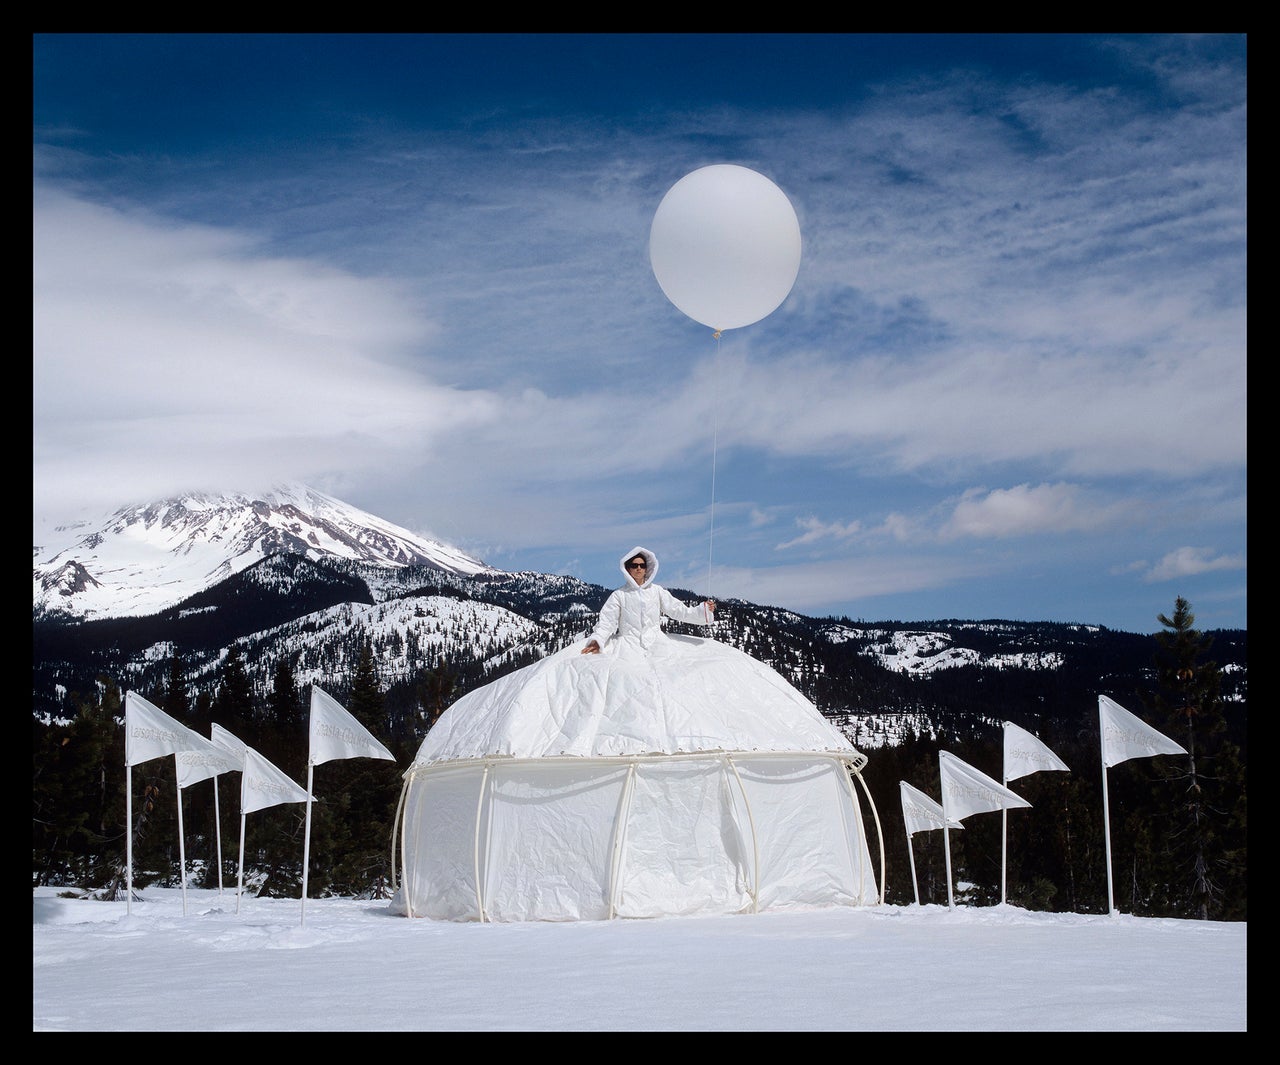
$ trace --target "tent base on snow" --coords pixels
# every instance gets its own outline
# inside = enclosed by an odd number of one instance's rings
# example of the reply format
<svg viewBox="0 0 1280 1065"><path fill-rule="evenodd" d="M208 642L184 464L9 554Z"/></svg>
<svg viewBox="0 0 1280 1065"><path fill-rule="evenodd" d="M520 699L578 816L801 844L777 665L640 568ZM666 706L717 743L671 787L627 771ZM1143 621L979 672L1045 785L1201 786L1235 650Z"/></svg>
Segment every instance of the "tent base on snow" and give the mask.
<svg viewBox="0 0 1280 1065"><path fill-rule="evenodd" d="M474 691L453 704L432 729L405 777L397 823L400 882L391 909L407 916L463 921L583 920L734 913L878 903L883 875L883 845L876 878L856 782L861 783L872 818L876 812L860 773L867 759L780 675L744 653L711 639L666 635L646 655L580 655L574 646Z"/></svg>

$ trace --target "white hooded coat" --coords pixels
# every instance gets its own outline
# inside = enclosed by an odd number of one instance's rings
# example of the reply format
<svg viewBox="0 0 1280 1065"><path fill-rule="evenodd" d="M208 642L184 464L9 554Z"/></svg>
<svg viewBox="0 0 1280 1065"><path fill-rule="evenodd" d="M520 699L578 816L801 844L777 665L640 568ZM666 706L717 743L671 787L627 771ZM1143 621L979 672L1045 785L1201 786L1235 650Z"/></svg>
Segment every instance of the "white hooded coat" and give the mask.
<svg viewBox="0 0 1280 1065"><path fill-rule="evenodd" d="M679 601L668 591L655 583L659 564L655 554L646 548L637 546L622 556L619 566L624 576L624 585L611 594L601 610L598 621L590 636L603 651L612 639L618 642L618 649L650 650L662 636L662 618L666 616L681 622L710 626L715 617L704 602L691 607ZM645 557L648 566L643 581L638 583L626 567L626 563L638 555Z"/></svg>
<svg viewBox="0 0 1280 1065"><path fill-rule="evenodd" d="M591 636L601 644L601 654L582 654L582 641L462 696L441 717L426 736L414 764L428 764L481 757L613 756L723 750L853 752L850 741L780 674L740 650L707 637L668 634L661 629L661 617L708 625L712 619L702 605L686 606L653 582L658 563L652 552L637 547L622 557L621 564L640 553L651 563L642 583L631 580L610 595Z"/></svg>

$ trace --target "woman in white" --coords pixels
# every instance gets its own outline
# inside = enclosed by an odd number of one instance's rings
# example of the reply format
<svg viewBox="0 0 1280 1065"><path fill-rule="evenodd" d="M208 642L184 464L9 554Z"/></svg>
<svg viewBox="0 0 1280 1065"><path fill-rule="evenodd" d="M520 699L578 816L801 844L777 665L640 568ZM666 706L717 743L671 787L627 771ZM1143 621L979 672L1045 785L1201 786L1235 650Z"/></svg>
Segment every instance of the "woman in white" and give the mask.
<svg viewBox="0 0 1280 1065"><path fill-rule="evenodd" d="M464 695L431 727L417 760L421 762L484 756L611 756L708 750L792 750L798 742L812 749L848 748L848 741L779 673L734 647L713 638L669 633L662 628L663 618L710 627L715 619L715 600L688 606L653 581L659 565L653 551L637 546L620 559L626 582L608 597L584 645L575 643Z"/></svg>
<svg viewBox="0 0 1280 1065"><path fill-rule="evenodd" d="M624 584L610 595L600 613L598 621L581 653L586 654L598 653L613 640L618 642L618 649L649 650L662 635L662 620L664 616L682 622L707 626L714 622L715 601L709 599L698 605L690 606L680 602L666 589L654 583L659 564L653 552L638 545L621 558L620 566L625 578Z"/></svg>

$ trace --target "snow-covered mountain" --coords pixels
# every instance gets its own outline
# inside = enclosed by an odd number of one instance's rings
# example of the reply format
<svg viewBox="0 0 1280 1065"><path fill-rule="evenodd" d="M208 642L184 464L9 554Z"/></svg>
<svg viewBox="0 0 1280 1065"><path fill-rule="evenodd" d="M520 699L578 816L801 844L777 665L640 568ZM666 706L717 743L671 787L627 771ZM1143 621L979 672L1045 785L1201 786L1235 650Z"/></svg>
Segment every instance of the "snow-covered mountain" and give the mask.
<svg viewBox="0 0 1280 1065"><path fill-rule="evenodd" d="M74 618L138 617L155 614L250 567L272 554L289 552L315 559L338 559L393 568L421 566L466 577L501 572L453 547L418 535L305 486L288 485L257 496L192 494L156 502L124 507L103 518L57 529L57 541L33 547L33 612L36 617L58 615Z"/></svg>
<svg viewBox="0 0 1280 1065"><path fill-rule="evenodd" d="M371 649L389 715L417 719L421 679L443 664L457 684L456 695L585 637L610 590L569 576L503 571L307 488L288 488L261 496L189 496L120 510L106 518L63 530L61 542L35 548L33 712L41 721L74 716L75 694L90 691L105 674L122 690L156 691L170 682L170 667L179 659L191 695L217 690L227 653L234 649L258 698L267 700L278 664L287 662L298 684L342 689L364 645ZM993 620L857 623L845 619L805 617L783 608L723 599L713 635L771 666L808 695L861 750L896 746L906 736L995 729L1003 719L1033 727L1046 718L1074 718L1087 711L1097 690L1130 691L1145 685L1154 647L1150 637L1087 626ZM1223 696L1244 714L1247 686L1244 633L1219 633L1214 649L1223 665Z"/></svg>

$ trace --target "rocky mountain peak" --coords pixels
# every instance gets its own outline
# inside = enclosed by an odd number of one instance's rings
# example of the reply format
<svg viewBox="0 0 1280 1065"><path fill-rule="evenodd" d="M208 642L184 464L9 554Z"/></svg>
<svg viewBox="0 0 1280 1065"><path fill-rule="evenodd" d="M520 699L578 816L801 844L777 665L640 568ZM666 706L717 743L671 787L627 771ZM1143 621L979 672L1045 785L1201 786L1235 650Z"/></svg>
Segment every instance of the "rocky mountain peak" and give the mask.
<svg viewBox="0 0 1280 1065"><path fill-rule="evenodd" d="M288 485L260 495L195 493L121 508L99 522L80 523L63 531L62 541L34 549L33 606L34 615L58 614L85 619L143 615L158 612L268 557L283 552L319 559L335 559L388 567L421 566L466 576L500 572L454 547L414 533L304 486Z"/></svg>

